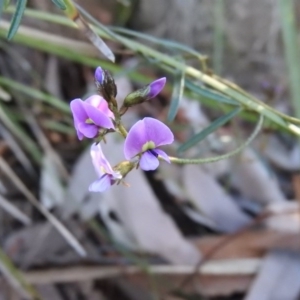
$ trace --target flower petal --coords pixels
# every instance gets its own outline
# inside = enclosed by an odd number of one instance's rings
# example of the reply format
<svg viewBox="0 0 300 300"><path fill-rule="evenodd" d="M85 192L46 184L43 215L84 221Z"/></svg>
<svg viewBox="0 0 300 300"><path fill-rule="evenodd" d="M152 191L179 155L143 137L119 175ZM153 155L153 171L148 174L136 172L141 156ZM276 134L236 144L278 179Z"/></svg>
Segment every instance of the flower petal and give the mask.
<svg viewBox="0 0 300 300"><path fill-rule="evenodd" d="M155 170L159 165L159 161L157 157L149 151L146 151L141 157L140 161L139 162L140 168L146 171L153 170Z"/></svg>
<svg viewBox="0 0 300 300"><path fill-rule="evenodd" d="M90 184L89 189L90 192L103 192L109 188L112 184L111 185L111 180L110 175L105 174L98 179L92 183Z"/></svg>
<svg viewBox="0 0 300 300"><path fill-rule="evenodd" d="M115 128L113 123L111 119L105 114L99 110L88 103L85 103L85 109L88 116L95 124L96 125L100 127L109 129L113 129Z"/></svg>
<svg viewBox="0 0 300 300"><path fill-rule="evenodd" d="M150 84L149 83L149 88L150 88L149 92L147 96L147 99L149 99L153 98L160 93L163 88L164 88L166 81L166 77L164 77L159 79L158 79L154 81Z"/></svg>
<svg viewBox="0 0 300 300"><path fill-rule="evenodd" d="M89 97L83 102L90 104L95 107L98 108L98 107L102 101L103 97L102 97L99 95L93 95Z"/></svg>
<svg viewBox="0 0 300 300"><path fill-rule="evenodd" d="M100 177L104 174L103 170L104 168L105 173L114 175L113 174L115 173L112 168L110 164L104 155L101 147L100 143L96 144L97 143L92 144L90 152L92 159L92 161L96 171Z"/></svg>
<svg viewBox="0 0 300 300"><path fill-rule="evenodd" d="M170 163L170 161L169 157L164 151L159 149L154 149L156 150L152 150L164 160L169 163Z"/></svg>
<svg viewBox="0 0 300 300"><path fill-rule="evenodd" d="M143 120L140 120L133 125L129 131L124 143L124 154L126 159L129 160L138 154L142 152L142 148L144 144L148 141L145 129L145 125Z"/></svg>
<svg viewBox="0 0 300 300"><path fill-rule="evenodd" d="M88 117L84 107L84 102L80 99L79 98L72 100L70 103L70 107L73 115L75 128L79 122L85 122L85 121Z"/></svg>
<svg viewBox="0 0 300 300"><path fill-rule="evenodd" d="M80 131L79 129L76 129L77 136L79 140L81 140L85 137L84 136Z"/></svg>
<svg viewBox="0 0 300 300"><path fill-rule="evenodd" d="M91 104L92 106L96 108L102 112L107 116L113 119L114 119L114 115L112 111L109 109L107 101L102 97L99 95L93 95L91 96L85 100L85 103Z"/></svg>
<svg viewBox="0 0 300 300"><path fill-rule="evenodd" d="M149 141L150 141L154 142L156 147L163 145L170 144L174 141L174 136L171 130L163 123L153 118L152 118L147 117L142 120L144 123L147 139Z"/></svg>
<svg viewBox="0 0 300 300"><path fill-rule="evenodd" d="M97 136L98 134L98 127L96 125L92 124L87 124L82 122L78 124L78 129L85 137L89 138L93 138Z"/></svg>

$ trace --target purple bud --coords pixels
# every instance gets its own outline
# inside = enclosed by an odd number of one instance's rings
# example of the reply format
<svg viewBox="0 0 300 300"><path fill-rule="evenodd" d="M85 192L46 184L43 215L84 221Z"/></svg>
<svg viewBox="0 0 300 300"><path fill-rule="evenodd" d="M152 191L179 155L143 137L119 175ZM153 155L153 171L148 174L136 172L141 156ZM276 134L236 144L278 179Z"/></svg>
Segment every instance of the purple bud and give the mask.
<svg viewBox="0 0 300 300"><path fill-rule="evenodd" d="M126 96L124 100L123 107L127 108L144 102L152 98L159 94L164 87L166 82L166 78L164 77L159 79L158 79L140 89L133 92Z"/></svg>
<svg viewBox="0 0 300 300"><path fill-rule="evenodd" d="M100 83L101 84L103 83L104 79L104 74L103 70L100 66L96 68L95 73L95 77L96 81Z"/></svg>
<svg viewBox="0 0 300 300"><path fill-rule="evenodd" d="M166 77L165 77L158 79L152 82L149 86L150 89L148 94L147 97L149 99L153 98L160 93L163 88L164 88L166 81Z"/></svg>
<svg viewBox="0 0 300 300"><path fill-rule="evenodd" d="M117 88L114 79L110 73L106 70L102 69L100 66L96 68L95 73L95 82L97 90L104 98L110 105L110 109L113 107L117 108L117 103L115 98L117 93Z"/></svg>

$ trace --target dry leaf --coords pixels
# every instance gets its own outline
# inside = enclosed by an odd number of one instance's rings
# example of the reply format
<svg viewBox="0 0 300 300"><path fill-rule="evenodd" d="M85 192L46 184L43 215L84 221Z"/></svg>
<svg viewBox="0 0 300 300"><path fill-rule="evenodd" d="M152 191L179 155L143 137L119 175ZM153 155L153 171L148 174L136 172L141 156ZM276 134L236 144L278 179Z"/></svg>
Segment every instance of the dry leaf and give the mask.
<svg viewBox="0 0 300 300"><path fill-rule="evenodd" d="M60 180L61 177L58 168L57 170L57 165L53 160L53 155L45 154L43 158L43 162L41 174L40 185L40 199L43 205L47 209L51 209L62 204L64 200L64 189Z"/></svg>
<svg viewBox="0 0 300 300"><path fill-rule="evenodd" d="M273 203L269 205L266 209L267 212L271 212L273 215L266 219L265 223L268 228L276 230L281 232L292 233L300 233L300 212L299 203L295 201L291 202L286 201L281 203Z"/></svg>
<svg viewBox="0 0 300 300"><path fill-rule="evenodd" d="M246 300L258 300L256 299L265 300L297 300L300 292L300 283L299 279L300 275L300 255L287 251L273 251L267 255L267 256L261 267L260 271L249 291L245 299Z"/></svg>
<svg viewBox="0 0 300 300"><path fill-rule="evenodd" d="M250 222L250 218L241 211L233 199L226 193L218 182L210 175L206 173L198 165L185 165L183 168L183 182L186 193L190 200L194 204L197 209L212 220L220 231L229 232L233 232L244 226Z"/></svg>
<svg viewBox="0 0 300 300"><path fill-rule="evenodd" d="M242 194L242 195L265 205L270 203L283 202L285 201L285 197L283 193L280 189L277 181L274 174L272 174L271 170L266 167L260 158L256 155L254 151L248 148L249 149L244 150L240 155L236 156L232 159L232 166L231 170L232 180L232 185L236 187Z"/></svg>

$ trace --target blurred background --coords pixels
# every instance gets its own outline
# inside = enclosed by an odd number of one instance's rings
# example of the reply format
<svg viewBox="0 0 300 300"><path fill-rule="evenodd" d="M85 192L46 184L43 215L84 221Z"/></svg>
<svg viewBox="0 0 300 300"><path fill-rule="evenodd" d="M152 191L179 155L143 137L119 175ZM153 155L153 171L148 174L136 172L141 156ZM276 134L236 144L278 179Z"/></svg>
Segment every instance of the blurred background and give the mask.
<svg viewBox="0 0 300 300"><path fill-rule="evenodd" d="M300 175L300 127L300 47L300 0L80 0L74 1L20 0L16 1L1 1L0 48L0 300L36 299L41 300L147 300L153 299L176 300L180 299L197 300L300 300ZM151 116L165 122L174 131L175 143L164 149L169 155L190 158L207 158L225 154L238 149L237 155L212 163L193 165L161 164L156 171L133 170L126 178L129 187L118 185L103 193L88 193L88 185L97 178L90 157L90 140L78 141L68 103L75 98L84 99L97 92L94 82L94 71L97 66L109 70L114 76L118 91L117 100L121 104L126 95L160 77L167 77L167 85L156 98L128 110L122 119L127 129L144 116ZM109 134L103 149L112 165L124 160L122 139ZM110 50L115 56L115 64L110 59Z"/></svg>

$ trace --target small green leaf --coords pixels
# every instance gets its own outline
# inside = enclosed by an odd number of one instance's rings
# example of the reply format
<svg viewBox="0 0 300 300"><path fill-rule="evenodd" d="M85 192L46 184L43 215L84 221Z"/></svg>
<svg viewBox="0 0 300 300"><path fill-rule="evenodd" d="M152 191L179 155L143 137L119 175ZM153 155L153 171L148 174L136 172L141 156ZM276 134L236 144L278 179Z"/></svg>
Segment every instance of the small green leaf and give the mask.
<svg viewBox="0 0 300 300"><path fill-rule="evenodd" d="M183 71L180 75L175 78L175 83L173 89L172 98L169 111L168 112L167 120L168 122L172 122L174 119L177 113L180 101L183 95L185 83L185 77Z"/></svg>
<svg viewBox="0 0 300 300"><path fill-rule="evenodd" d="M64 0L52 0L52 1L56 6L62 10L66 10L66 6Z"/></svg>
<svg viewBox="0 0 300 300"><path fill-rule="evenodd" d="M27 1L28 0L18 0L15 12L12 18L12 20L7 37L10 41L13 38L17 31L19 26L24 12L26 7Z"/></svg>
<svg viewBox="0 0 300 300"><path fill-rule="evenodd" d="M203 130L197 134L193 136L193 137L183 144L178 148L178 152L183 152L200 142L210 134L215 131L220 127L227 123L230 120L239 113L240 113L242 109L241 107L238 107L226 114L220 117Z"/></svg>

